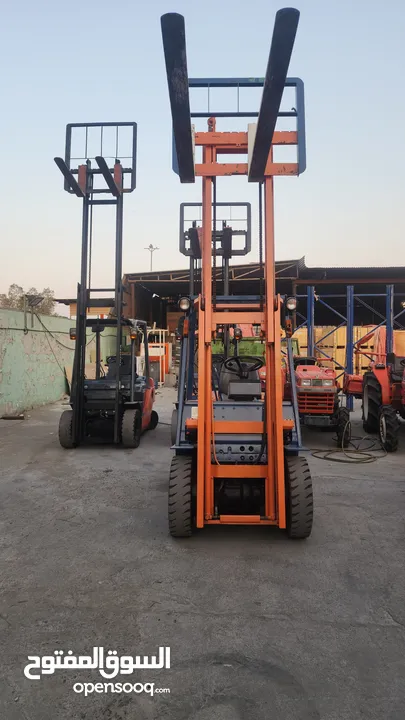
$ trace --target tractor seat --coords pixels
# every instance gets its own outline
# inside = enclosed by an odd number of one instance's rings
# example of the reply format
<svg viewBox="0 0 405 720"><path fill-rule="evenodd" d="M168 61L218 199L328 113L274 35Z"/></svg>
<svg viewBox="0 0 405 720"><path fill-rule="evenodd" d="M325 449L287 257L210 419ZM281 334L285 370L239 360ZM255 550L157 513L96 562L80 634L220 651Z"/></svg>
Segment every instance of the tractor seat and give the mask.
<svg viewBox="0 0 405 720"><path fill-rule="evenodd" d="M398 383L402 382L404 377L405 369L405 357L401 356L397 356L393 353L388 353L386 359L387 365L389 365L391 369L391 378L393 382Z"/></svg>
<svg viewBox="0 0 405 720"><path fill-rule="evenodd" d="M258 371L249 372L247 378L241 378L228 370L222 365L220 373L219 386L222 397L227 396L228 400L243 400L248 401L256 399L261 399L261 384Z"/></svg>
<svg viewBox="0 0 405 720"><path fill-rule="evenodd" d="M317 364L317 358L313 357L307 357L297 356L299 357L294 357L294 368L295 368L300 365L311 365L313 366Z"/></svg>

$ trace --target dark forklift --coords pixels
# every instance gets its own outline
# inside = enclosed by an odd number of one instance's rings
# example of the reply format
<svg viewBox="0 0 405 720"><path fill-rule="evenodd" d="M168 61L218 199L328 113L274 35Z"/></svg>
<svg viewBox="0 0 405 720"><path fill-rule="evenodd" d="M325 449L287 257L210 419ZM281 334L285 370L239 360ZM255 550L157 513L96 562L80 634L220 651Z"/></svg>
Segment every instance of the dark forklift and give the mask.
<svg viewBox="0 0 405 720"><path fill-rule="evenodd" d="M71 409L63 412L59 424L59 439L63 448L75 448L86 438L113 433L114 443L130 448L138 448L143 430L156 428L159 416L153 409L155 386L150 374L147 326L145 321L124 318L122 272L123 195L136 189L136 123L91 123L87 124L68 124L66 134L65 159L56 156L55 161L65 179L64 190L83 199L81 270L81 279L78 285L76 327L71 330L71 338L76 340L70 401ZM100 205L114 205L116 209L115 258L115 288L91 288L92 226L93 208ZM92 293L103 293L114 292L114 298L103 299L103 304L112 308L110 317L96 320L86 317L92 304ZM104 368L101 356L101 335L106 328L114 328L116 335L116 354L107 358L107 372ZM86 359L87 327L95 334L96 352L95 378L86 378ZM110 168L102 152L107 136L115 140L115 164ZM119 158L120 136L121 130L130 134L131 151L125 153L125 167ZM79 132L84 140L84 154L72 158L72 139ZM89 144L94 142L96 132L101 152L93 158L88 151ZM130 342L130 353L122 353L124 332ZM72 159L84 161L75 170L71 163ZM92 159L96 162L97 167L92 167Z"/></svg>

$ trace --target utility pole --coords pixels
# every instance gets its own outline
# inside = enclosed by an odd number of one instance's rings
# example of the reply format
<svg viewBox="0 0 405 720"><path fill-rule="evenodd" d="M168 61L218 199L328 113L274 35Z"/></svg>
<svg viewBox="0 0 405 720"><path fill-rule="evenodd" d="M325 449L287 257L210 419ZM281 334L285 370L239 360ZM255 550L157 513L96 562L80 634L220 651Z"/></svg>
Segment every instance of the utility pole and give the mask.
<svg viewBox="0 0 405 720"><path fill-rule="evenodd" d="M160 249L156 246L153 246L152 242L151 244L150 242L149 246L144 248L150 252L150 271L152 271L152 267L153 253L155 250L159 250Z"/></svg>

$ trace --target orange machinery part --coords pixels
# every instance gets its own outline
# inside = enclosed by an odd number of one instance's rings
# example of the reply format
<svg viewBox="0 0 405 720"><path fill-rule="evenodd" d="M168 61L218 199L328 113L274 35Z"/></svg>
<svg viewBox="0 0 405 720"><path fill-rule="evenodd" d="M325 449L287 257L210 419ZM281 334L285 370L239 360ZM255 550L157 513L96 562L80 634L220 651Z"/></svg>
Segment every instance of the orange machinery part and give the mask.
<svg viewBox="0 0 405 720"><path fill-rule="evenodd" d="M223 432L226 424L230 432L237 431L234 423L219 424L214 421L211 345L213 331L226 319L221 310L227 310L226 323L260 324L265 331L266 365L269 369L269 391L266 395L266 425L274 431L267 433L267 455L270 463L266 466L232 466L232 474L242 472L244 477L257 477L258 472L265 475L265 523L286 527L284 471L284 431L291 428L291 421L284 421L282 407L283 385L281 369L280 314L281 299L275 296L274 217L273 175L287 175L296 172L296 166L273 163L272 151L269 156L264 183L264 212L265 280L269 301L261 313L260 308L250 309L228 307L222 302L218 303L214 313L212 306L212 265L211 254L212 194L213 176L247 173L247 164L217 163L217 156L226 146L226 153L247 153L247 133L215 133L215 119L208 120L210 132L196 134L196 143L203 148L203 162L196 165L196 174L202 177L203 195L202 230L200 236L202 263L202 293L198 301L199 321L198 365L200 369L198 401L198 419L186 422L189 428L197 426L197 528L208 522L225 522L224 517L214 521L214 477L218 477L218 472L231 472L229 467L212 464L211 459L213 437L218 426ZM284 138L275 137L274 145L279 140L297 142L296 135L289 135ZM251 518L238 517L233 520L238 523L252 522Z"/></svg>

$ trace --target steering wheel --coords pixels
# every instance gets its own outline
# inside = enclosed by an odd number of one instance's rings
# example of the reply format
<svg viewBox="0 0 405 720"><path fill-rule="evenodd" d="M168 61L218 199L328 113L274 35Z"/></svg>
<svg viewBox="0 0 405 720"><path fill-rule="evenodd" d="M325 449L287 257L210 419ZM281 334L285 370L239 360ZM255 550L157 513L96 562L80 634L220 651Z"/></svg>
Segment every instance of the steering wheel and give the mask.
<svg viewBox="0 0 405 720"><path fill-rule="evenodd" d="M213 354L212 357L212 363L215 364L222 364L224 361L224 356L220 354Z"/></svg>
<svg viewBox="0 0 405 720"><path fill-rule="evenodd" d="M108 366L114 364L116 364L116 356L108 356L106 359L106 363ZM123 360L121 357L120 366L123 366Z"/></svg>
<svg viewBox="0 0 405 720"><path fill-rule="evenodd" d="M265 363L263 359L252 356L237 355L226 359L223 365L230 373L237 375L242 379L248 378L249 373L256 371L263 367Z"/></svg>

